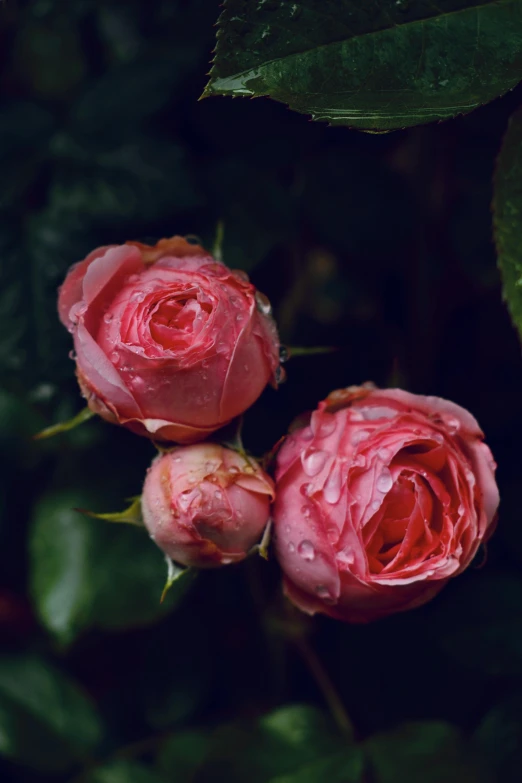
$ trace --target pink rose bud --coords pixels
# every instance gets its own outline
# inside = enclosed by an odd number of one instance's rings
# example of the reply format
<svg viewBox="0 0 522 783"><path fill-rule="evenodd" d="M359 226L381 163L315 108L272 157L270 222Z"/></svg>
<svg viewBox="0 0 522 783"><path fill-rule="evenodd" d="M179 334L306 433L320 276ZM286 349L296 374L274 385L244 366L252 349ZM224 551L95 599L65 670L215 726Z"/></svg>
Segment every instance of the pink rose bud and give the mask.
<svg viewBox="0 0 522 783"><path fill-rule="evenodd" d="M274 497L273 482L253 460L245 458L236 452L213 443L205 443L175 449L156 458L149 469L145 480L142 497L142 507L144 523L155 543L173 560L183 565L204 568L229 564L244 559L255 544L259 542L269 519L270 504Z"/></svg>
<svg viewBox="0 0 522 783"><path fill-rule="evenodd" d="M310 423L289 436L277 455L275 512L276 555L284 573L286 594L303 612L320 612L348 622L365 622L421 605L437 594L450 578L463 572L492 531L500 498L494 476L496 466L475 418L463 408L443 399L410 394L398 389L378 390L369 384L334 392L312 413Z"/></svg>
<svg viewBox="0 0 522 783"><path fill-rule="evenodd" d="M125 425L134 432L155 439L189 443L201 440L243 412L254 403L277 370L279 341L267 299L255 289L244 272L234 272L215 260L202 248L179 237L162 240L153 247L134 242L97 249L70 270L60 291L58 306L61 320L73 335L79 383L91 409L108 421Z"/></svg>

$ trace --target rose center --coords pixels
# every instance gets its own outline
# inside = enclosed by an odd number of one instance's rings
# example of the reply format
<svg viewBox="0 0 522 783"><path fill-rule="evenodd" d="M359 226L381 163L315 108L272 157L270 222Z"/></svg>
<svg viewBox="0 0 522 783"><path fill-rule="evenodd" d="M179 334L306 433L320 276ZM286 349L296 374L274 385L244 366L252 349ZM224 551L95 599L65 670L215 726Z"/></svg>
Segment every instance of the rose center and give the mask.
<svg viewBox="0 0 522 783"><path fill-rule="evenodd" d="M189 342L200 330L206 322L212 310L212 305L208 302L199 300L196 292L185 292L177 296L162 300L153 308L150 318L150 332L153 339L164 348L173 350L181 348Z"/></svg>

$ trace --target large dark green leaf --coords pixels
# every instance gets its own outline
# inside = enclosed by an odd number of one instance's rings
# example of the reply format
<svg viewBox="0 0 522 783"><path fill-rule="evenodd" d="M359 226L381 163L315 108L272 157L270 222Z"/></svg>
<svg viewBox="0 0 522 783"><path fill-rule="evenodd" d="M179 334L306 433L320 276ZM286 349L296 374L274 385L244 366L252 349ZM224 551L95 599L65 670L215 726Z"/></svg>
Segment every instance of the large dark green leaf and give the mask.
<svg viewBox="0 0 522 783"><path fill-rule="evenodd" d="M452 783L494 783L481 769L479 760L473 754L457 728L447 723L431 722L406 724L389 733L372 736L365 744L366 752L372 773L371 780L375 783Z"/></svg>
<svg viewBox="0 0 522 783"><path fill-rule="evenodd" d="M65 643L69 643L83 630L93 627L116 629L134 627L150 623L165 615L181 598L193 577L193 572L187 572L187 576L177 581L161 605L160 600L166 576L166 564L161 552L149 541L145 532L138 528L116 525L88 518L75 511L74 507L89 507L94 498L83 493L70 491L51 494L40 500L35 510L30 540L32 596L41 620L48 630Z"/></svg>
<svg viewBox="0 0 522 783"><path fill-rule="evenodd" d="M503 280L503 292L513 320L519 331L522 335L522 110L518 110L511 118L498 161L494 182L494 197L493 201L495 236L499 263Z"/></svg>
<svg viewBox="0 0 522 783"><path fill-rule="evenodd" d="M447 118L469 111L514 87L522 78L522 3L518 0L442 0L438 2L399 0L305 0L293 3L286 0L225 0L225 7L220 19L215 61L205 95L259 96L267 95L317 119L364 129L393 129Z"/></svg>
<svg viewBox="0 0 522 783"><path fill-rule="evenodd" d="M25 656L0 658L0 753L30 766L49 771L65 770L77 761L85 760L96 747L101 738L102 728L94 708L73 682L47 663L35 657Z"/></svg>
<svg viewBox="0 0 522 783"><path fill-rule="evenodd" d="M226 780L230 783L244 783L245 779L252 783L296 783L301 780L305 783L315 783L324 780L331 780L337 783L354 783L358 781L362 763L358 750L339 735L321 711L305 705L287 705L265 716L255 725L233 724L219 730L214 739L214 749L209 753L205 766L195 780L210 783Z"/></svg>

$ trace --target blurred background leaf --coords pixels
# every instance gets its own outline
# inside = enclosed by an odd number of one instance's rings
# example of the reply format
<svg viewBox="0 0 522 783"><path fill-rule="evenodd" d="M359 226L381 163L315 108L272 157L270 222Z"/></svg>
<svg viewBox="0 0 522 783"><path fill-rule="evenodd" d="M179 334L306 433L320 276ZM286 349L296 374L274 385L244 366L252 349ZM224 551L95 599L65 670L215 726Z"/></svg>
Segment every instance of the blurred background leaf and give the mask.
<svg viewBox="0 0 522 783"><path fill-rule="evenodd" d="M17 761L50 772L58 772L69 768L76 763L87 760L102 738L102 726L94 708L73 682L47 662L34 656L0 657L0 752Z"/></svg>

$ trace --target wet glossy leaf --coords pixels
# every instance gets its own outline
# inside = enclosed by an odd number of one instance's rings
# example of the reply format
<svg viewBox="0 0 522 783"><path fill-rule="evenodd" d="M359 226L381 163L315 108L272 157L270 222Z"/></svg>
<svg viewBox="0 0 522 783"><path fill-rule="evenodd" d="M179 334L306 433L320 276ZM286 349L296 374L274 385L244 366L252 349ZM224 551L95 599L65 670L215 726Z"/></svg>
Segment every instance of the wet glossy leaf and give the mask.
<svg viewBox="0 0 522 783"><path fill-rule="evenodd" d="M103 521L88 518L73 509L83 505L94 505L95 499L83 493L70 491L62 493L53 493L41 499L35 510L30 541L32 595L39 615L46 628L64 643L69 643L83 630L93 627L113 629L134 627L150 623L165 615L181 598L193 577L179 581L170 591L166 601L162 605L160 601L165 575L164 555L149 541L145 531L129 526L111 525Z"/></svg>
<svg viewBox="0 0 522 783"><path fill-rule="evenodd" d="M518 110L511 118L498 160L494 182L494 197L493 201L495 236L499 264L503 281L503 293L513 320L520 334L522 335L522 110Z"/></svg>
<svg viewBox="0 0 522 783"><path fill-rule="evenodd" d="M220 18L216 55L205 95L258 96L267 95L317 119L364 129L387 130L448 118L472 110L514 87L522 78L522 3L518 0L443 0L435 4L427 1L393 0L305 0L293 3L285 0L225 0L225 8Z"/></svg>
<svg viewBox="0 0 522 783"><path fill-rule="evenodd" d="M495 783L482 768L479 761L468 746L457 728L447 723L433 721L431 722L406 724L389 733L376 735L369 739L364 745L374 783L443 783Z"/></svg>
<svg viewBox="0 0 522 783"><path fill-rule="evenodd" d="M48 771L59 771L67 769L76 761L84 759L95 749L102 736L102 727L94 708L73 682L45 661L35 657L21 656L0 658L0 753L25 764Z"/></svg>

